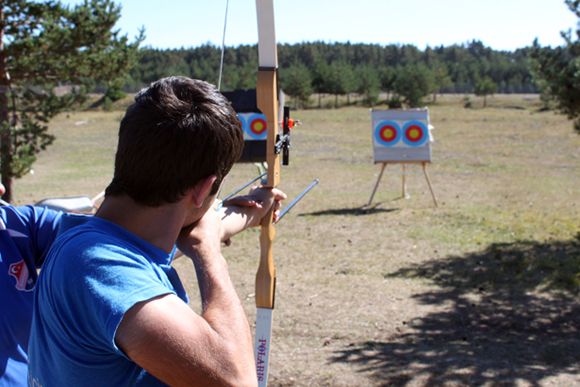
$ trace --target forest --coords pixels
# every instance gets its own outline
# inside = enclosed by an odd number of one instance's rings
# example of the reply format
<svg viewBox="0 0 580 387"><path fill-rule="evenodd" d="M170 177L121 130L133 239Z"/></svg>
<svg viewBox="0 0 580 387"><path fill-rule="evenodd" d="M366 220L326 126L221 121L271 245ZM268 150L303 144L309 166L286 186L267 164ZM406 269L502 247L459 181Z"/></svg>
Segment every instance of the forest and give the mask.
<svg viewBox="0 0 580 387"><path fill-rule="evenodd" d="M474 93L480 95L499 93L538 93L530 70L529 57L532 47L509 51L498 51L485 46L482 42L475 40L464 44L420 49L412 45L387 45L315 42L294 44L282 44L278 46L280 83L285 93L307 105L310 96L314 93L348 97L353 93L364 96L364 100L371 104L377 102L380 93L386 93L389 105L405 103L412 106L420 103L423 97L440 93ZM123 89L128 92L133 92L153 81L167 75L184 75L205 80L217 84L219 76L221 48L208 44L193 48L167 49L141 48L139 62L131 71ZM223 91L254 88L257 64L257 45L242 45L225 48L221 87Z"/></svg>

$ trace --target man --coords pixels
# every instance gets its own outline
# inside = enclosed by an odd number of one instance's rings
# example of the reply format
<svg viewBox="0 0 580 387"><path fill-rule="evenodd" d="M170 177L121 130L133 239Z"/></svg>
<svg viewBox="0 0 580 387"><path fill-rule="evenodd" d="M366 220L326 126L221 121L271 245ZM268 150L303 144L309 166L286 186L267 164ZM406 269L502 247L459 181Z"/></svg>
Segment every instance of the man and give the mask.
<svg viewBox="0 0 580 387"><path fill-rule="evenodd" d="M169 77L156 82L138 94L121 122L113 180L107 188L105 198L95 217L61 235L52 247L37 285L30 345L29 385L41 386L200 385L256 385L250 327L229 277L226 263L220 251L220 242L229 239L232 233L212 206L221 182L241 153L243 140L239 122L227 100L212 86L204 82L181 77ZM197 274L202 302L202 314L197 316L187 304L187 297L176 273L170 265L175 246L192 259ZM239 210L237 218L243 226L256 225L284 195L276 191L264 196L261 205Z"/></svg>
<svg viewBox="0 0 580 387"><path fill-rule="evenodd" d="M50 246L60 230L70 228L88 219L37 206L12 206L8 204L0 206L0 292L3 301L0 305L0 387L23 387L27 385L28 362L28 345L32 315L33 293L37 278L37 273L45 259ZM250 212L250 207L260 206L257 202L265 193L255 189L250 195L233 198L223 207L220 216L223 220L224 229L228 230L227 235L234 235L245 227L242 217ZM0 183L0 197L4 192L4 186ZM236 207L243 206L246 210Z"/></svg>
<svg viewBox="0 0 580 387"><path fill-rule="evenodd" d="M32 314L33 290L37 277L37 270L42 265L51 244L57 233L62 213L48 209L30 206L15 207L11 206L0 206L0 292L1 296L0 309L0 387L7 387L26 386L26 381L28 358L27 352ZM4 195L4 186L0 183L0 196Z"/></svg>

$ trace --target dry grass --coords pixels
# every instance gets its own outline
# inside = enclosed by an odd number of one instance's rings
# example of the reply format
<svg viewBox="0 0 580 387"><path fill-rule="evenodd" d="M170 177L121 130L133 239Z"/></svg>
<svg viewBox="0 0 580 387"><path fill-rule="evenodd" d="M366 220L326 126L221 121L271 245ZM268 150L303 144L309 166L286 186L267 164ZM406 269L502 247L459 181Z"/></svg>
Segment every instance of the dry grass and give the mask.
<svg viewBox="0 0 580 387"><path fill-rule="evenodd" d="M537 96L498 96L488 99L488 108L482 110L480 99L472 97L476 109L463 109L462 97L446 96L430 107L435 139L430 176L441 207L435 209L420 168L407 168L408 199L401 199L401 168L388 166L372 208L364 210L379 170L372 162L369 109L355 108L298 111L293 115L305 123L294 131L291 165L283 170L282 188L292 197L317 176L321 184L279 224L275 249L278 279L270 384L283 386L424 385L571 385L580 383L580 304L578 296L580 285L580 136L574 133L569 121L552 113L537 113ZM109 180L120 112L106 113L84 112L61 116L51 124L58 142L39 158L34 173L17 182L16 197L22 202L32 202L48 196L95 195ZM253 283L258 257L257 229L238 236L224 254L229 261L232 276L251 320L254 315ZM192 308L197 309L195 275L190 263L184 260L175 264L192 296ZM228 180L225 192L257 174L251 165L239 165Z"/></svg>

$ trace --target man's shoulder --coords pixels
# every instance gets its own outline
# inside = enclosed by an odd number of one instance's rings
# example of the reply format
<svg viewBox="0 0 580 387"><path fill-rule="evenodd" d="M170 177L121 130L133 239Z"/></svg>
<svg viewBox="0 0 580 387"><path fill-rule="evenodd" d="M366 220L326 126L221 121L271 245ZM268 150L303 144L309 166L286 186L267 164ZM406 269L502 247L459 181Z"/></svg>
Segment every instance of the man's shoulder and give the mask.
<svg viewBox="0 0 580 387"><path fill-rule="evenodd" d="M123 243L122 239L93 224L92 220L88 220L82 224L63 230L59 235L55 244L55 254L60 255L66 254L67 255L74 254L81 258L86 256L101 255L108 250L114 251L115 247Z"/></svg>
<svg viewBox="0 0 580 387"><path fill-rule="evenodd" d="M137 244L114 226L106 224L94 217L86 217L87 219L82 220L73 227L65 228L58 236L51 254L60 264L75 265L81 266L79 270L86 268L115 265L117 263L140 261L147 261L142 251ZM75 223L80 221L76 218Z"/></svg>
<svg viewBox="0 0 580 387"><path fill-rule="evenodd" d="M86 218L79 223L80 218L77 217L73 220L74 226L68 222L72 219L68 216L64 216L62 226L47 258L45 265L60 267L66 266L68 270L80 273L93 264L92 262L105 259L109 260L114 254L115 247L123 242L117 237L101 229L93 224L92 219Z"/></svg>
<svg viewBox="0 0 580 387"><path fill-rule="evenodd" d="M62 233L55 242L47 258L40 276L47 289L83 299L83 289L90 289L89 293L94 292L96 288L103 290L110 284L120 287L129 286L130 279L138 275L139 271L134 270L149 267L145 258L141 257L134 249L128 248L125 242L117 236L106 232L98 227L93 227L89 221L84 224L72 228ZM72 293L66 289L76 288L80 290ZM42 279L43 275L47 278Z"/></svg>
<svg viewBox="0 0 580 387"><path fill-rule="evenodd" d="M89 245L98 243L102 240L112 239L112 236L102 230L94 224L93 219L86 217L71 216L66 215L63 219L56 244L61 246L61 248L66 248L70 249L83 248Z"/></svg>

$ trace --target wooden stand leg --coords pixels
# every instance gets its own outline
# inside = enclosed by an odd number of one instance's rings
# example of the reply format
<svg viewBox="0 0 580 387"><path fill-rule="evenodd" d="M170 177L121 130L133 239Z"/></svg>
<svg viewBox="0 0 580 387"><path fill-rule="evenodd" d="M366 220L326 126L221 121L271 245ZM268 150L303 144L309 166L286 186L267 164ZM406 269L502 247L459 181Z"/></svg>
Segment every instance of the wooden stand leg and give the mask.
<svg viewBox="0 0 580 387"><path fill-rule="evenodd" d="M387 163L382 163L381 171L380 172L377 180L371 195L368 203L367 206L370 206L371 204L378 187L384 171L387 165Z"/></svg>
<svg viewBox="0 0 580 387"><path fill-rule="evenodd" d="M403 163L402 166L402 195L401 193L403 199L407 199L411 196L407 194L406 185L406 164Z"/></svg>
<svg viewBox="0 0 580 387"><path fill-rule="evenodd" d="M434 202L435 207L438 207L438 204L429 178L426 168L426 164L424 161L422 164L423 171L429 188Z"/></svg>

